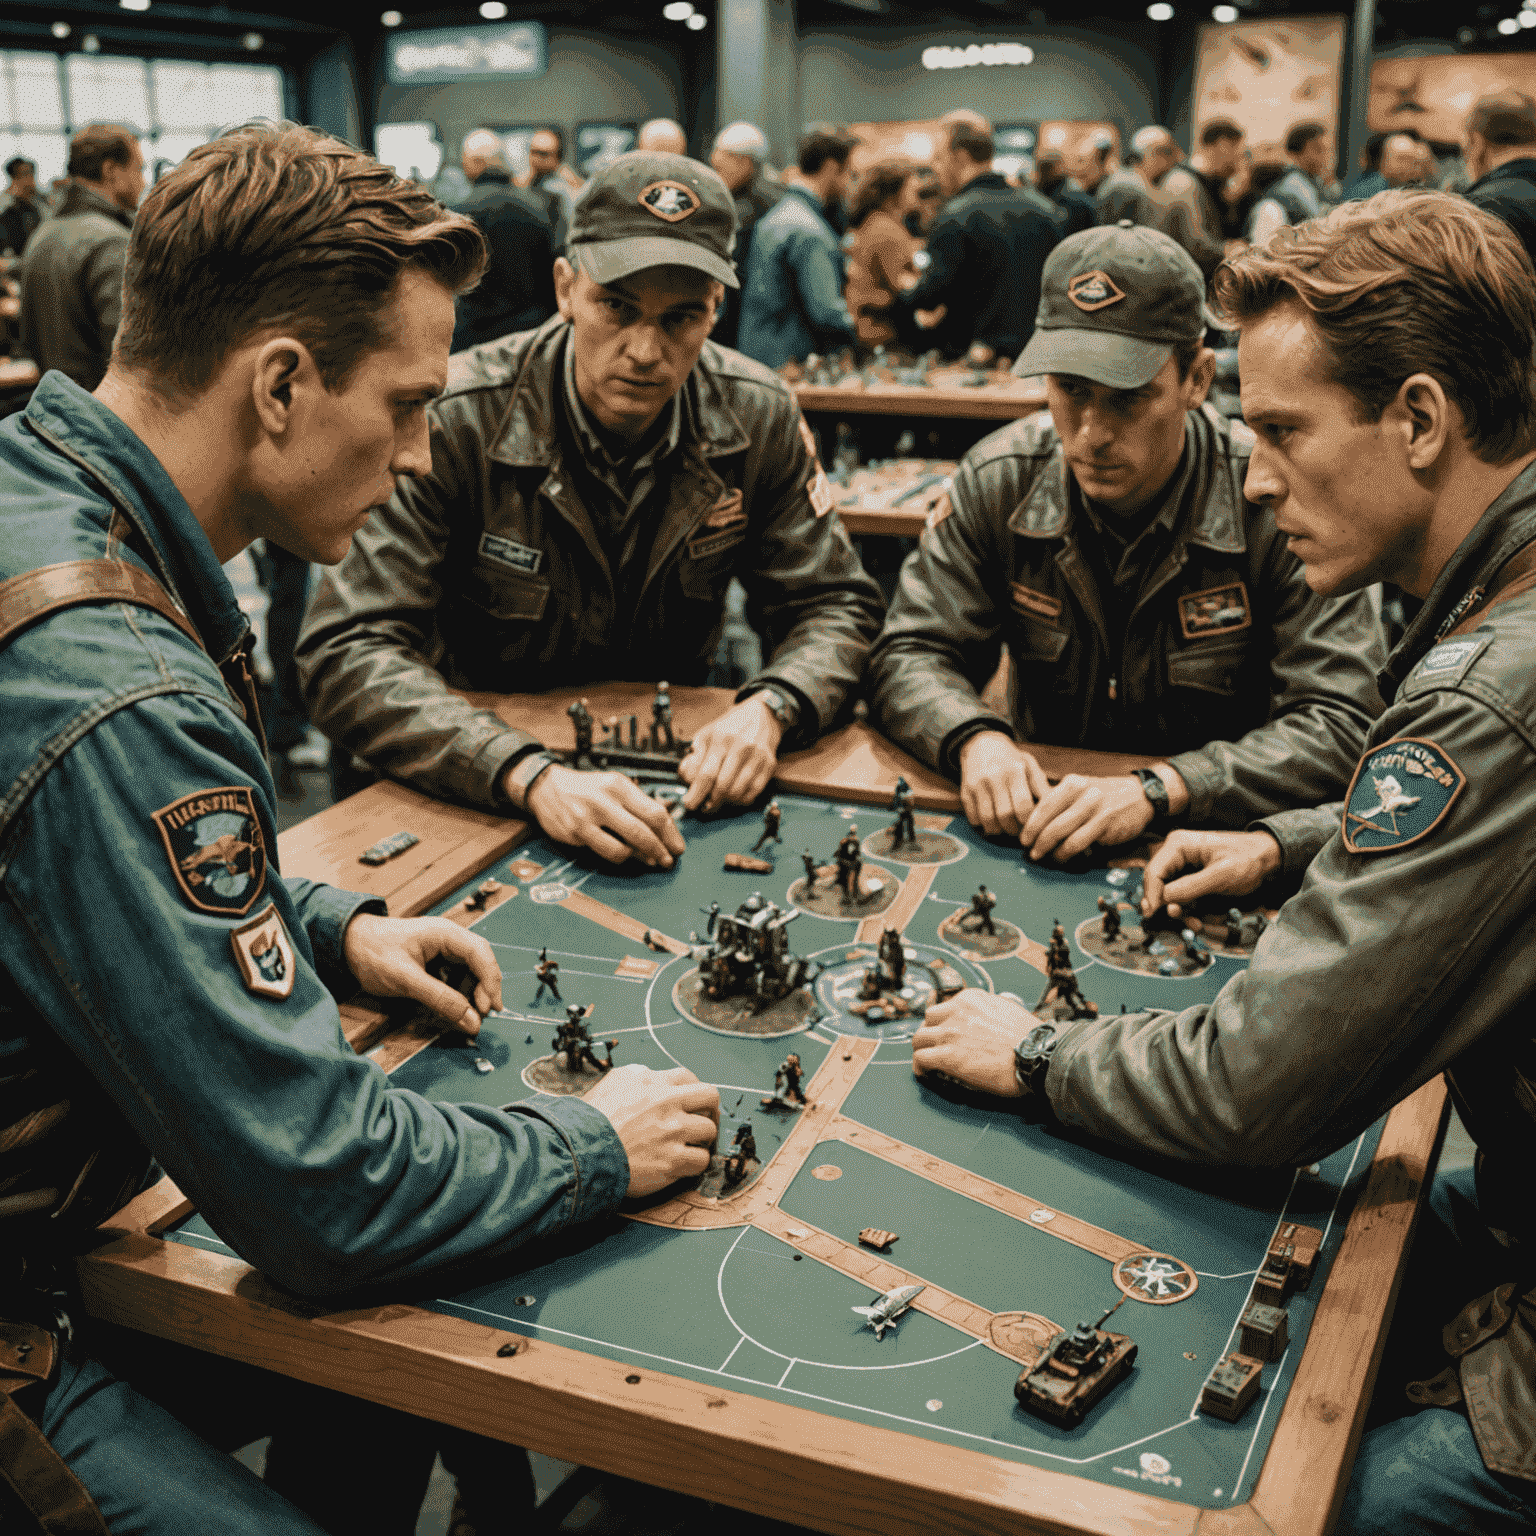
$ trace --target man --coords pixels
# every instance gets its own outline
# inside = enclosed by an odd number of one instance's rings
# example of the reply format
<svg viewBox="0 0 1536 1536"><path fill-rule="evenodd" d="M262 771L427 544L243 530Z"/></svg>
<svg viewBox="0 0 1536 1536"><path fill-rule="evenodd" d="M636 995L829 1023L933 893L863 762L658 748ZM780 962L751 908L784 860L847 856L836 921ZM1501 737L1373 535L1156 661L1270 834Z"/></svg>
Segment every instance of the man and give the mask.
<svg viewBox="0 0 1536 1536"><path fill-rule="evenodd" d="M1345 198L1352 200L1362 200L1388 188L1388 184L1381 172L1382 153L1386 140L1392 136L1389 132L1376 131L1369 134L1360 149L1358 157L1358 172L1344 189ZM1403 130L1412 136L1413 130Z"/></svg>
<svg viewBox="0 0 1536 1536"><path fill-rule="evenodd" d="M750 264L744 274L738 344L743 353L773 370L791 360L836 351L855 342L855 325L844 298L844 268L840 240L827 216L830 206L841 201L850 183L849 159L854 142L831 132L813 131L801 137L796 151L799 178L757 223L752 239Z"/></svg>
<svg viewBox="0 0 1536 1536"><path fill-rule="evenodd" d="M1417 134L1397 133L1388 137L1383 146L1381 165L1382 177L1388 189L1403 189L1423 184L1426 179L1426 155L1428 147Z"/></svg>
<svg viewBox="0 0 1536 1536"><path fill-rule="evenodd" d="M564 162L564 134L560 128L552 126L537 131L530 139L528 149L529 170L517 181L519 186L532 190L543 198L552 228L555 251L563 251L569 233L575 197L583 188L582 178Z"/></svg>
<svg viewBox="0 0 1536 1536"><path fill-rule="evenodd" d="M1527 250L1536 260L1536 102L1523 93L1509 90L1485 96L1476 102L1465 124L1464 151L1468 174L1473 181L1466 194L1470 202L1508 223Z"/></svg>
<svg viewBox="0 0 1536 1536"><path fill-rule="evenodd" d="M965 353L975 342L1010 360L1018 356L1033 329L1042 267L1058 239L1054 205L1032 188L1016 189L992 169L993 137L965 120L952 122L932 161L947 199L928 238L925 267L917 284L899 294L893 312L907 320L903 328L922 345L934 344L953 356Z"/></svg>
<svg viewBox="0 0 1536 1536"><path fill-rule="evenodd" d="M1528 379L1536 331L1536 273L1509 227L1448 193L1389 194L1343 207L1275 251L1249 250L1221 272L1217 297L1240 329L1245 410L1257 433L1247 492L1270 507L1319 594L1346 593L1388 580L1424 602L1382 673L1390 706L1371 731L1342 804L1265 819L1262 830L1239 834L1176 833L1146 871L1147 910L1215 889L1240 894L1277 871L1307 873L1257 946L1250 965L1208 1005L1065 1026L1027 1052L1026 1089L1062 1121L1135 1150L1211 1164L1302 1166L1345 1142L1442 1070L1479 1148L1478 1171L1442 1176L1431 1197L1338 1528L1362 1536L1406 1532L1528 1533L1536 1519L1536 1403L1532 1397L1536 1297L1530 1293L1533 1030L1536 955L1525 941L1536 907L1536 836L1529 812L1536 702L1529 662L1536 611L1536 421ZM914 1036L914 1064L1006 1096L1021 1092L1011 1049L1036 1023L1028 1014L965 992Z"/></svg>
<svg viewBox="0 0 1536 1536"><path fill-rule="evenodd" d="M1229 118L1214 118L1204 124L1199 135L1200 148L1191 158L1190 169L1199 180L1210 200L1210 207L1216 212L1221 235L1227 239L1239 237L1242 231L1229 206L1226 188L1244 165L1244 130Z"/></svg>
<svg viewBox="0 0 1536 1536"><path fill-rule="evenodd" d="M46 207L37 188L35 163L18 155L7 161L5 167L8 183L4 196L0 201L0 246L16 259L23 254L27 241L46 216Z"/></svg>
<svg viewBox="0 0 1536 1536"><path fill-rule="evenodd" d="M1063 238L1094 226L1097 221L1094 201L1069 178L1065 153L1058 149L1046 149L1036 158L1034 176L1035 187L1056 205L1059 214L1058 233Z"/></svg>
<svg viewBox="0 0 1536 1536"><path fill-rule="evenodd" d="M1250 216L1249 240L1256 246L1263 246L1278 228L1296 225L1320 216L1323 210L1321 184L1329 163L1328 131L1321 123L1309 122L1291 128L1284 145L1291 166L1267 191Z"/></svg>
<svg viewBox="0 0 1536 1536"><path fill-rule="evenodd" d="M686 155L688 147L686 135L680 124L674 120L665 118L655 118L644 123L638 131L635 149L653 152Z"/></svg>
<svg viewBox="0 0 1536 1536"><path fill-rule="evenodd" d="M535 328L556 312L552 276L554 255L553 234L545 206L535 193L513 186L504 162L500 138L488 129L477 129L465 138L460 159L472 191L455 206L479 225L490 247L490 263L480 284L459 299L452 349L457 352L517 331Z"/></svg>
<svg viewBox="0 0 1536 1536"><path fill-rule="evenodd" d="M749 273L753 233L759 220L781 199L785 190L767 175L768 142L761 130L751 123L740 121L725 126L716 137L709 161L733 195L738 230L733 255L738 273ZM711 337L720 345L735 348L738 344L740 309L740 291L727 290Z"/></svg>
<svg viewBox="0 0 1536 1536"><path fill-rule="evenodd" d="M1116 155L1116 141L1107 130L1097 130L1081 144L1073 163L1073 178L1094 199L1098 225L1116 225L1127 218L1134 225L1157 228L1161 225L1161 211L1146 180L1135 171L1121 166Z"/></svg>
<svg viewBox="0 0 1536 1536"><path fill-rule="evenodd" d="M1197 825L1239 826L1292 804L1318 804L1341 792L1380 704L1374 678L1384 654L1378 615L1368 594L1325 600L1312 595L1270 512L1242 496L1252 437L1202 406L1215 361L1204 342L1204 280L1188 255L1159 231L1111 228L1089 231L1062 242L1047 263L1038 329L1015 372L1046 375L1050 414L1012 424L971 449L902 572L887 624L870 659L872 703L887 734L922 760L959 777L965 813L988 834L1015 834L1034 857L1072 858L1094 843L1118 844L1184 816ZM1166 755L1150 770L1103 779L1071 775L1051 790L1028 742ZM1010 709L998 714L980 699L1006 641L1012 661Z"/></svg>
<svg viewBox="0 0 1536 1536"><path fill-rule="evenodd" d="M30 241L22 267L22 346L43 370L58 369L85 390L93 390L104 377L120 316L123 267L134 211L144 191L144 162L138 141L129 129L103 124L80 129L71 142L68 169L71 180L53 221Z"/></svg>
<svg viewBox="0 0 1536 1536"><path fill-rule="evenodd" d="M584 1099L539 1100L506 1110L432 1103L403 1091L344 1042L335 999L359 988L417 999L469 1035L501 1000L501 974L485 941L440 919L389 920L381 902L276 873L275 807L248 665L252 640L221 567L258 535L317 562L335 562L398 477L431 472L426 405L445 384L455 291L479 275L485 246L474 225L347 145L287 124L241 128L193 151L150 195L127 248L122 322L111 367L94 397L53 373L0 432L4 641L0 662L3 874L0 878L0 1054L7 1062L0 1111L8 1151L0 1314L16 1322L48 1318L52 1298L26 1294L20 1274L48 1276L158 1162L228 1244L283 1288L319 1297L367 1284L420 1281L460 1262L495 1258L707 1164L719 1099L684 1073L617 1068ZM231 1367L221 1388L197 1398L183 1369L207 1381L215 1362L155 1341L137 1345L79 1315L60 1373L16 1392L22 1413L51 1443L7 1463L42 1524L79 1480L113 1529L313 1534L319 1528L93 1359L97 1345L148 1366L137 1382L229 1448L244 1443L231 1426L280 1395L277 1378ZM396 1531L409 1508L336 1510L333 1491L369 1492L335 1470L360 1454L351 1427L369 1412L350 1402L309 1416L316 1476L305 1503L333 1527ZM472 1003L425 972L435 956L463 962L475 976Z"/></svg>
<svg viewBox="0 0 1536 1536"><path fill-rule="evenodd" d="M1161 197L1162 230L1188 251L1208 280L1225 255L1219 210L1198 178L1180 166L1185 154L1167 129L1154 125L1139 129L1131 143L1141 158L1140 172Z"/></svg>
<svg viewBox="0 0 1536 1536"><path fill-rule="evenodd" d="M722 286L733 284L731 196L713 171L684 157L630 152L597 176L577 207L568 256L555 263L559 319L457 359L447 393L429 410L436 468L402 485L319 588L298 651L313 720L343 748L425 791L534 817L549 835L621 862L631 855L669 868L684 842L667 810L620 773L581 773L552 763L534 736L449 690L528 690L619 678L701 683L716 649L728 583L739 576L769 661L731 710L696 734L681 767L687 808L752 801L767 783L781 742L811 741L836 718L857 680L881 616L881 600L831 509L831 495L788 387L757 366L706 341Z"/></svg>

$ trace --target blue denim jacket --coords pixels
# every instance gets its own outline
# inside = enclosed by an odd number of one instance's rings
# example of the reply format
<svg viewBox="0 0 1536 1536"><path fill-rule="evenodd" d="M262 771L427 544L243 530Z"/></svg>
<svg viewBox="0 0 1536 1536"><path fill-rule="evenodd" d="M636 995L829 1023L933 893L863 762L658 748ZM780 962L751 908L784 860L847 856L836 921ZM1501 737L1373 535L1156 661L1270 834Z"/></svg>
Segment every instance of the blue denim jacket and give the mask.
<svg viewBox="0 0 1536 1536"><path fill-rule="evenodd" d="M158 612L118 603L64 609L20 632L0 653L0 1073L0 1089L28 1070L49 1080L47 1100L105 1098L222 1237L256 1267L292 1290L315 1294L427 1274L451 1264L491 1257L615 1208L628 1185L628 1160L608 1119L580 1099L540 1096L509 1109L440 1104L392 1087L381 1069L346 1045L332 991L355 987L342 955L344 927L371 899L276 873L275 792L263 754L218 670L247 632L235 596L191 510L153 454L114 414L59 373L48 374L25 413L0 424L0 581L54 562L108 558L148 567L181 603L204 641L207 654ZM264 845L265 864L248 852L233 875L214 864L188 871L183 836L162 813L185 798L218 789L252 814L228 820L246 845ZM279 983L241 964L231 939L272 906L292 949ZM88 1139L97 1129L88 1119L68 1132Z"/></svg>

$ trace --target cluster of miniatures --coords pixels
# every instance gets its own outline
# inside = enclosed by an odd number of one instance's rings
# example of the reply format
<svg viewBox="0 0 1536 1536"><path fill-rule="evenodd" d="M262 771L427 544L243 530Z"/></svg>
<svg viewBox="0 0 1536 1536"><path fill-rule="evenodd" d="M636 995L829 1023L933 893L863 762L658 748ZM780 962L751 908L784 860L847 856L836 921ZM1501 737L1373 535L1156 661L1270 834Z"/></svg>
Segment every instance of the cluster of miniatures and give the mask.
<svg viewBox="0 0 1536 1536"><path fill-rule="evenodd" d="M1098 1006L1083 996L1072 965L1070 953L1062 923L1055 921L1047 949L1047 984L1034 1010L1037 1014L1054 994L1057 1003L1070 1008L1070 1018L1097 1018ZM1110 907L1117 925L1119 913ZM1108 916L1106 916L1106 936L1108 933Z"/></svg>
<svg viewBox="0 0 1536 1536"><path fill-rule="evenodd" d="M797 910L785 911L755 891L732 915L721 913L717 902L707 909L707 945L700 946L699 970L705 995L717 1001L735 997L747 999L756 1011L815 981L821 967L789 952L786 926L801 915Z"/></svg>

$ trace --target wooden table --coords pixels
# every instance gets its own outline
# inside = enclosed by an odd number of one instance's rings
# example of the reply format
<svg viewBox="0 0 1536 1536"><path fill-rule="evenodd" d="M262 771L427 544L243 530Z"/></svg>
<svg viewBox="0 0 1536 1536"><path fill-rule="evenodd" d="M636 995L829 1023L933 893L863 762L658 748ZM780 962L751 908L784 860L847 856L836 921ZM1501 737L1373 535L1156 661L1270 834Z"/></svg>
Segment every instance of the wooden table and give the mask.
<svg viewBox="0 0 1536 1536"><path fill-rule="evenodd" d="M948 492L957 462L952 460L902 459L862 466L851 473L847 486L838 488L836 507L845 529L853 535L918 538L923 532L929 513Z"/></svg>
<svg viewBox="0 0 1536 1536"><path fill-rule="evenodd" d="M1205 1512L1138 1484L1106 1486L875 1426L842 1436L822 1413L576 1351L544 1338L512 1338L492 1326L402 1303L332 1306L292 1298L232 1256L162 1239L191 1207L166 1180L104 1224L101 1246L78 1264L83 1295L91 1314L526 1447L838 1534L997 1536L1014 1532L1242 1536L1322 1536L1336 1516L1446 1112L1445 1089L1438 1078L1393 1110L1321 1296L1307 1344L1250 1503ZM278 842L284 871L376 892L400 915L423 910L528 836L524 823L442 804L385 782L284 833ZM924 808L955 809L955 789L859 724L781 761L778 786L869 803L885 802L897 772L904 772ZM480 699L559 745L569 732L563 695ZM673 719L686 736L730 700L725 690L676 689ZM652 696L648 686L619 684L588 689L594 713L640 713ZM1039 749L1050 770L1115 771L1148 758ZM377 869L356 862L361 848L404 825L419 834L418 847ZM364 1001L343 1010L349 1036L365 1048L389 1022Z"/></svg>
<svg viewBox="0 0 1536 1536"><path fill-rule="evenodd" d="M803 411L858 415L955 418L1002 421L1020 419L1044 408L1045 391L1029 381L1010 379L1007 383L978 386L929 386L886 384L865 385L858 379L836 386L792 385Z"/></svg>

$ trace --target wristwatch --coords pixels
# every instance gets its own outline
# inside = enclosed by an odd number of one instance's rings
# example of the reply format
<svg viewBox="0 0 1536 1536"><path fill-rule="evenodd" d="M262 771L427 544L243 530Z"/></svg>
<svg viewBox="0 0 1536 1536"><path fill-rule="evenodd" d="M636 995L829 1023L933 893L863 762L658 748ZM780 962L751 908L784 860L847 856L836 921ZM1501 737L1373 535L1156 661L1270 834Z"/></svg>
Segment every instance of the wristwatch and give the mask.
<svg viewBox="0 0 1536 1536"><path fill-rule="evenodd" d="M550 768L557 765L557 759L544 751L534 751L521 758L505 776L503 780L506 795L514 808L520 812L526 810L528 794L538 779Z"/></svg>
<svg viewBox="0 0 1536 1536"><path fill-rule="evenodd" d="M1136 769L1131 771L1140 782L1143 792L1153 809L1153 815L1147 830L1154 832L1166 831L1171 825L1170 803L1167 788L1161 777L1151 769Z"/></svg>
<svg viewBox="0 0 1536 1536"><path fill-rule="evenodd" d="M783 728L786 733L792 731L798 723L800 712L799 707L792 698L787 697L777 689L770 687L764 687L748 697L758 697L764 702Z"/></svg>
<svg viewBox="0 0 1536 1536"><path fill-rule="evenodd" d="M1016 1078L1026 1096L1043 1094L1045 1080L1057 1042L1057 1029L1051 1024L1039 1024L1014 1049Z"/></svg>

